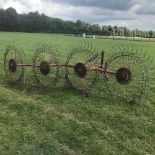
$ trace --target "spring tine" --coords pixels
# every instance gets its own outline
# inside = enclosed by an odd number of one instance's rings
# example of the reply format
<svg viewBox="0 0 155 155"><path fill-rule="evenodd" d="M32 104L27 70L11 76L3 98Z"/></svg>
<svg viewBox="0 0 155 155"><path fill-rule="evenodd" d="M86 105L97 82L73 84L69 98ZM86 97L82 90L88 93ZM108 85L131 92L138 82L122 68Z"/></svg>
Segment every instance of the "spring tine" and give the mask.
<svg viewBox="0 0 155 155"><path fill-rule="evenodd" d="M121 51L122 52L121 46L118 46L120 52Z"/></svg>
<svg viewBox="0 0 155 155"><path fill-rule="evenodd" d="M134 50L133 46L132 45L131 50L132 54Z"/></svg>
<svg viewBox="0 0 155 155"><path fill-rule="evenodd" d="M88 41L87 44L86 49L90 49Z"/></svg>
<svg viewBox="0 0 155 155"><path fill-rule="evenodd" d="M86 49L87 44L86 44L85 40L81 45L82 48L85 49Z"/></svg>
<svg viewBox="0 0 155 155"><path fill-rule="evenodd" d="M76 49L79 49L81 45L80 46L81 42L80 40L77 44L78 45Z"/></svg>
<svg viewBox="0 0 155 155"><path fill-rule="evenodd" d="M147 64L151 59L151 57L149 55L146 59Z"/></svg>
<svg viewBox="0 0 155 155"><path fill-rule="evenodd" d="M126 53L130 52L129 51L129 47L127 45Z"/></svg>
<svg viewBox="0 0 155 155"><path fill-rule="evenodd" d="M91 46L91 51L94 51L92 44L92 42L90 46Z"/></svg>
<svg viewBox="0 0 155 155"><path fill-rule="evenodd" d="M146 51L145 51L142 57L143 60L145 60L146 56Z"/></svg>
<svg viewBox="0 0 155 155"><path fill-rule="evenodd" d="M138 47L137 47L134 53L137 54L138 54L138 50L139 51Z"/></svg>

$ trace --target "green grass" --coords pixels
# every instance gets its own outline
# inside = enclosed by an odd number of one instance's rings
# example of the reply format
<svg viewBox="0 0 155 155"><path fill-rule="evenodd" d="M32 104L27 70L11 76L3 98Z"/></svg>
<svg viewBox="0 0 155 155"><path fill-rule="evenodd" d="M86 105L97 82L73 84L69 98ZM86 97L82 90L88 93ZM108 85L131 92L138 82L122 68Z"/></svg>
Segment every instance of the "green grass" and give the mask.
<svg viewBox="0 0 155 155"><path fill-rule="evenodd" d="M78 42L82 39L79 38L53 34L39 34L17 33L12 33L0 32L0 85L0 155L50 155L55 154L78 155L82 154L91 155L112 155L110 154L119 155L142 155L144 154L151 155L155 154L155 85L152 85L151 89L149 92L149 97L143 104L131 105L129 103L112 98L104 95L102 91L103 97L95 96L85 97L80 95L80 93L61 87L49 91L41 89L40 90L27 88L22 88L12 87L6 84L3 69L3 56L5 47L10 43L15 43L18 48L23 48L26 56L26 62L31 63L33 54L33 48L37 43L42 42L53 43L59 50L57 55L61 55L61 61L64 62L69 52L68 47L72 47L74 43ZM99 50L103 49L107 52L113 46L117 45L137 47L142 48L155 60L155 43L151 42L123 41L119 40L85 39L92 43ZM31 69L26 72L29 73Z"/></svg>

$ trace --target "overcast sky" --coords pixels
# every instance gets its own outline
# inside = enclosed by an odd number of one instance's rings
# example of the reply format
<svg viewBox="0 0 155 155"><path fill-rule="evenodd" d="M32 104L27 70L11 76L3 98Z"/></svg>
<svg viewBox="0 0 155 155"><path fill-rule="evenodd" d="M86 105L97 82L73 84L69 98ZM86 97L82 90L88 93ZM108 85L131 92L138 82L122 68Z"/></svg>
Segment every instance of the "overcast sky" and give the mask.
<svg viewBox="0 0 155 155"><path fill-rule="evenodd" d="M86 22L93 23L97 23L103 25L111 25L126 26L130 28L130 29L137 28L150 30L151 29L155 30L155 0L0 0L0 8L4 8L5 9L9 7L12 7L16 9L18 13L26 13L31 11L37 11L41 13L43 13L49 16L54 17L60 18L66 20L71 20L75 21L79 19Z"/></svg>

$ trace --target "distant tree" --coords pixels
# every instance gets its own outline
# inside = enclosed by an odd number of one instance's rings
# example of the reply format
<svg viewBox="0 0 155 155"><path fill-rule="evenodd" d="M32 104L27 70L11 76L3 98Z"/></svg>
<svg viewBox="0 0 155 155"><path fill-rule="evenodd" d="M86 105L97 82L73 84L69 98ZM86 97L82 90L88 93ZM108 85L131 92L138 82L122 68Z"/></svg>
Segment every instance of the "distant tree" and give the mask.
<svg viewBox="0 0 155 155"><path fill-rule="evenodd" d="M153 31L149 31L149 38L153 38L154 32Z"/></svg>
<svg viewBox="0 0 155 155"><path fill-rule="evenodd" d="M111 25L109 25L108 28L108 35L111 36L113 35L113 29Z"/></svg>
<svg viewBox="0 0 155 155"><path fill-rule="evenodd" d="M95 34L99 34L97 35L101 34L101 26L100 28L99 24L95 24L93 25L94 33Z"/></svg>
<svg viewBox="0 0 155 155"><path fill-rule="evenodd" d="M6 9L5 13L4 14L4 22L5 30L8 31L17 31L18 29L18 15L15 9L10 7L11 8Z"/></svg>
<svg viewBox="0 0 155 155"><path fill-rule="evenodd" d="M124 28L124 35L126 38L127 39L129 32L128 34L128 30L125 26Z"/></svg>
<svg viewBox="0 0 155 155"><path fill-rule="evenodd" d="M115 29L116 28L112 27L112 30L113 40L115 36Z"/></svg>
<svg viewBox="0 0 155 155"><path fill-rule="evenodd" d="M1 9L0 10L0 31L5 31L5 10Z"/></svg>
<svg viewBox="0 0 155 155"><path fill-rule="evenodd" d="M115 36L118 36L118 32L119 32L118 26L114 26L113 29L114 27Z"/></svg>
<svg viewBox="0 0 155 155"><path fill-rule="evenodd" d="M62 33L79 34L86 33L92 35L97 34L95 35L113 36L113 40L115 36L126 36L126 39L128 36L132 36L133 38L138 37L142 37L151 38L155 37L155 32L150 30L151 31L142 31L138 29L132 30L130 30L126 27L110 26L112 25L106 26L102 25L102 27L98 24L92 24L84 22L80 20L75 21L77 22L70 21L66 21L56 18L49 17L44 14L40 14L39 12L30 12L26 14L18 14L15 9L10 7L11 8L5 9L7 10L1 9L0 10L0 31L9 31L30 32L35 32L56 33Z"/></svg>
<svg viewBox="0 0 155 155"><path fill-rule="evenodd" d="M134 30L132 31L133 41L135 39L137 32L136 34L136 30Z"/></svg>
<svg viewBox="0 0 155 155"><path fill-rule="evenodd" d="M108 27L106 26L102 26L102 30L101 34L105 36L108 36L109 32L108 31Z"/></svg>

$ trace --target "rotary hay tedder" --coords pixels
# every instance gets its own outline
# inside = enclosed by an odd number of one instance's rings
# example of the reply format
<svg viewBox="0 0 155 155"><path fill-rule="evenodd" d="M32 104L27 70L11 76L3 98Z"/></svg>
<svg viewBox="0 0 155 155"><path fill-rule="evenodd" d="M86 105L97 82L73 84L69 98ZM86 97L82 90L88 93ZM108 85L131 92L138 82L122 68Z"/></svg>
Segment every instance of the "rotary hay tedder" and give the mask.
<svg viewBox="0 0 155 155"><path fill-rule="evenodd" d="M32 67L34 76L37 83L43 86L47 87L51 87L56 86L60 77L60 69L63 68L65 69L64 78L67 84L73 88L80 90L88 90L94 86L97 90L94 83L98 82L101 89L104 93L105 89L109 94L119 98L124 99L130 102L139 102L141 98L144 94L149 82L149 73L150 59L146 57L146 54L142 55L141 52L136 51L132 48L127 48L123 47L113 48L114 52L105 62L105 51L97 52L90 46L83 45L72 48L70 54L68 55L66 63L61 64L56 56L57 51L51 46L46 44L42 44L41 46L35 49L35 53L33 59L33 64L25 64L24 62L25 60L23 52L12 46L7 47L5 52L4 63L5 73L8 81L15 83L24 80L24 69L28 67Z"/></svg>

